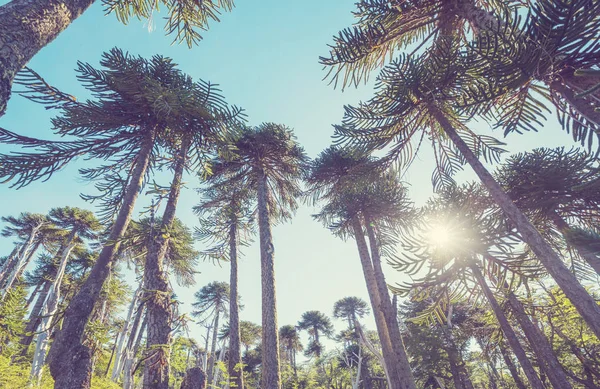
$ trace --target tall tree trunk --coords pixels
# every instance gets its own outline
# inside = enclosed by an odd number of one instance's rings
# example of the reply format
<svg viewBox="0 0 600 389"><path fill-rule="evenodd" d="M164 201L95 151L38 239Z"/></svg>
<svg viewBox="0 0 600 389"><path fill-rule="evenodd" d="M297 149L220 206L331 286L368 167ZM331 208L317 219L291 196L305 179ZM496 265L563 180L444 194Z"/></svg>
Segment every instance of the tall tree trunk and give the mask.
<svg viewBox="0 0 600 389"><path fill-rule="evenodd" d="M140 150L130 179L124 194L123 200L107 241L86 280L66 309L61 330L57 332L56 336L48 355L48 361L51 373L55 380L55 389L76 389L89 388L91 383L91 353L88 347L83 345L84 330L104 284L111 270L113 261L131 219L136 201L143 184L144 179L150 160L156 134L158 128L154 128L149 131Z"/></svg>
<svg viewBox="0 0 600 389"><path fill-rule="evenodd" d="M209 383L212 384L213 379L215 372L215 356L217 344L218 333L219 325L220 311L216 309L213 327L213 331L211 345L211 349L208 360L207 365L207 378Z"/></svg>
<svg viewBox="0 0 600 389"><path fill-rule="evenodd" d="M527 389L520 376L518 370L513 361L511 356L504 343L501 341L498 345L501 352L503 358L516 385L518 389Z"/></svg>
<svg viewBox="0 0 600 389"><path fill-rule="evenodd" d="M382 356L384 361L386 373L389 375L390 389L404 389L401 385L403 378L398 371L399 361L393 349L384 315L381 306L381 299L378 290L372 263L364 235L364 231L357 215L352 220L352 226L357 246L365 280L378 333L382 348Z"/></svg>
<svg viewBox="0 0 600 389"><path fill-rule="evenodd" d="M43 224L40 224L32 229L27 241L23 246L14 264L10 270L2 289L0 291L0 301L4 298L7 292L11 289L14 282L18 279L25 268L31 260L35 252L39 247L40 243L34 243L39 231Z"/></svg>
<svg viewBox="0 0 600 389"><path fill-rule="evenodd" d="M523 304L518 299L510 290L507 294L509 304L513 312L532 348L536 354L540 363L545 367L544 369L552 385L556 389L571 389L572 387L561 364L556 357L553 349L545 335L539 330L529 318L525 311Z"/></svg>
<svg viewBox="0 0 600 389"><path fill-rule="evenodd" d="M239 315L238 292L238 269L237 246L237 220L231 222L229 234L230 256L230 305L229 310L230 316L229 323L229 351L228 370L230 382L230 387L244 389L243 374L241 366L242 361L241 356Z"/></svg>
<svg viewBox="0 0 600 389"><path fill-rule="evenodd" d="M0 116L4 115L11 91L12 83L15 76L39 51L52 41L78 17L91 6L94 0L14 0L0 7L0 70Z"/></svg>
<svg viewBox="0 0 600 389"><path fill-rule="evenodd" d="M392 304L383 272L379 250L379 244L373 226L374 222L368 215L364 215L366 229L369 239L371 251L371 257L373 265L375 280L381 300L381 307L388 329L393 350L396 353L399 363L398 367L399 373L402 378L401 387L405 389L416 389L415 381L410 366L401 334L397 317L397 312Z"/></svg>
<svg viewBox="0 0 600 389"><path fill-rule="evenodd" d="M277 320L276 291L274 261L274 248L269 217L267 177L264 171L259 171L257 188L260 246L261 268L262 310L262 366L261 389L281 389L279 346L279 334Z"/></svg>
<svg viewBox="0 0 600 389"><path fill-rule="evenodd" d="M136 330L136 321L139 321L139 315L136 316L132 324L132 319L135 311L139 305L138 303L142 292L142 288L138 287L130 304L126 319L123 324L118 339L115 350L115 361L111 376L111 381L117 382L120 376L122 369L122 364L124 360L124 353L126 349L125 339L131 340L135 335L134 330Z"/></svg>
<svg viewBox="0 0 600 389"><path fill-rule="evenodd" d="M497 319L501 329L505 337L512 349L527 377L532 389L545 389L545 387L537 374L518 339L518 338L492 292L486 282L478 266L474 264L471 267L472 273L480 286Z"/></svg>
<svg viewBox="0 0 600 389"><path fill-rule="evenodd" d="M134 372L135 374L134 368L137 354L141 344L142 339L146 330L147 324L147 317L143 312L142 314L143 320L140 325L135 339L135 343L132 344L132 347L129 347L125 355L125 360L123 364L123 389L133 389L134 380L133 378ZM144 311L143 306L142 311Z"/></svg>
<svg viewBox="0 0 600 389"><path fill-rule="evenodd" d="M186 162L191 142L191 138L187 136L182 139L179 152L176 157L173 179L170 188L168 199L157 235L150 240L144 268L144 284L145 288L144 299L146 305L148 321L147 354L144 369L144 389L169 389L171 326L172 314L171 297L172 293L165 270L164 260L169 244L169 232L174 222L176 209L182 184L182 177L186 167Z"/></svg>
<svg viewBox="0 0 600 389"><path fill-rule="evenodd" d="M595 301L564 264L561 259L547 243L527 218L515 205L465 142L460 137L449 120L437 107L430 105L429 111L442 127L444 131L458 149L467 162L473 169L489 192L492 197L508 218L514 224L522 239L531 249L568 298L596 335L600 339L600 308Z"/></svg>
<svg viewBox="0 0 600 389"><path fill-rule="evenodd" d="M0 268L0 289L4 289L4 284L5 286L9 273L10 275L10 270L14 267L19 257L20 253L23 248L23 244L15 244L15 245L12 251L9 255L6 260Z"/></svg>
<svg viewBox="0 0 600 389"><path fill-rule="evenodd" d="M34 289L28 297L28 298L25 305L25 309L28 310L31 305L36 298L42 290L46 284L45 280L42 280L42 282L38 282L35 287Z"/></svg>
<svg viewBox="0 0 600 389"><path fill-rule="evenodd" d="M572 242L566 241L575 248L581 257L600 275L600 258L595 254L586 248L578 244L573 244ZM555 211L549 215L552 221L557 228L564 236L565 232L571 228L565 220Z"/></svg>
<svg viewBox="0 0 600 389"><path fill-rule="evenodd" d="M76 244L75 239L78 231L74 228L70 233L66 243L62 252L55 279L50 288L42 313L42 318L40 324L40 332L37 337L36 344L31 371L31 380L39 385L41 379L42 371L45 361L48 342L50 335L52 326L51 325L57 310L60 297L60 289L70 255Z"/></svg>
<svg viewBox="0 0 600 389"><path fill-rule="evenodd" d="M474 389L474 387L467 370L461 352L457 346L450 328L442 327L442 333L444 337L445 344L444 349L448 355L448 359L450 363L453 379L456 389Z"/></svg>
<svg viewBox="0 0 600 389"><path fill-rule="evenodd" d="M40 292L33 308L30 314L25 330L24 334L20 341L22 348L20 355L22 357L26 356L30 345L34 337L35 333L41 322L42 318L42 311L52 284L51 280L45 280L43 283L43 288Z"/></svg>

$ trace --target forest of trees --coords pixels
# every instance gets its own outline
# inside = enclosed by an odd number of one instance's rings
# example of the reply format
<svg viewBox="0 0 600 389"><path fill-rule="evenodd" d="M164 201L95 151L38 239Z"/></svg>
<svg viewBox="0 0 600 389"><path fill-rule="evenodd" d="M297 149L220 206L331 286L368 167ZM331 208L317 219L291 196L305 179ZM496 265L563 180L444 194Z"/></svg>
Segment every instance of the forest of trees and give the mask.
<svg viewBox="0 0 600 389"><path fill-rule="evenodd" d="M59 140L34 139L0 127L0 180L8 192L44 180L49 187L56 172L85 160L78 179L94 184L81 190L89 209L57 204L44 215L21 209L3 214L1 234L13 247L0 258L0 388L113 389L225 388L274 389L600 389L600 69L600 0L356 0L355 23L332 38L328 54L319 59L333 88L358 87L375 76L375 90L370 100L344 107L344 119L334 127L332 144L311 158L287 125L269 122L250 125L251 114L232 104L213 83L186 75L172 59L159 54L146 58L116 48L100 54L99 66L79 61L74 76L91 97L81 100L44 79L45 69L31 70L25 65L93 4L93 0L12 0L0 7L0 115L4 115L11 93L30 100L55 113L48 126ZM331 311L307 310L293 323L279 323L275 271L279 245L272 232L276 225L291 221L300 205L315 207L314 220L339 238L356 245L355 258L363 273L367 301L355 296L331 296ZM220 12L233 10L232 1L102 0L108 15L126 23L133 18L150 18L158 4L164 9L166 33L193 48ZM551 119L572 136L575 143L511 154L510 145L475 130L474 122L486 123L518 143L520 133L540 130ZM261 324L243 320L243 298L239 291L239 256L249 251L256 240L260 260ZM434 157L433 196L417 207L403 175L427 145ZM229 268L229 280L196 285L197 272L216 263ZM195 295L191 312L183 311L173 284ZM194 191L197 201L191 210L178 204L183 191ZM456 173L471 168L478 181L458 181ZM175 215L192 211L198 223L188 226ZM403 275L401 284L386 282L394 273Z"/></svg>

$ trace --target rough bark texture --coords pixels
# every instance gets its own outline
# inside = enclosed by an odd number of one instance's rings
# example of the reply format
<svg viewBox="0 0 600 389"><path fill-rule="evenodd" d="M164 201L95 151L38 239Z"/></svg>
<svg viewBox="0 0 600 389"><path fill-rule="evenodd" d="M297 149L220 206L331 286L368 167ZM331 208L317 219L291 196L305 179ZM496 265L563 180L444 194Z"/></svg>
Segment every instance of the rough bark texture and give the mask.
<svg viewBox="0 0 600 389"><path fill-rule="evenodd" d="M144 389L169 389L170 354L172 309L171 302L172 292L169 284L164 262L169 243L169 232L175 219L175 214L181 188L183 173L184 173L191 140L187 136L182 141L176 160L168 198L163 215L160 228L155 234L149 245L144 268L144 299L147 311L148 327L147 348L144 369Z"/></svg>
<svg viewBox="0 0 600 389"><path fill-rule="evenodd" d="M594 253L590 251L586 248L579 245L567 242L574 247L582 258L600 275L600 259ZM571 227L568 224L557 212L553 212L550 216L552 221L560 232L563 233Z"/></svg>
<svg viewBox="0 0 600 389"><path fill-rule="evenodd" d="M480 270L476 265L472 265L471 268L472 272L481 288L497 319L500 327L507 341L512 349L527 377L531 388L536 389L545 389L544 385L537 374L518 339L518 338L488 285L483 276Z"/></svg>
<svg viewBox="0 0 600 389"><path fill-rule="evenodd" d="M499 348L501 352L504 361L507 366L512 377L518 389L527 389L520 376L517 368L514 363L510 354L503 342L499 342Z"/></svg>
<svg viewBox="0 0 600 389"><path fill-rule="evenodd" d="M180 389L206 389L206 382L207 378L203 370L199 367L194 367L187 371L180 387Z"/></svg>
<svg viewBox="0 0 600 389"><path fill-rule="evenodd" d="M394 352L383 312L381 308L381 299L378 290L374 272L367 244L364 235L363 228L357 215L352 219L352 226L357 246L365 280L378 333L382 348L382 355L389 380L391 384L391 389L402 389L401 382L403 381L398 369L399 364L397 356Z"/></svg>
<svg viewBox="0 0 600 389"><path fill-rule="evenodd" d="M48 362L51 373L55 380L55 389L78 389L90 387L91 371L91 351L82 344L84 330L104 283L110 272L115 255L131 219L136 200L141 189L150 158L154 142L154 135L151 134L145 141L140 151L129 183L124 196L123 202L111 231L107 242L104 246L88 277L65 311L62 328L57 334L48 355Z"/></svg>
<svg viewBox="0 0 600 389"><path fill-rule="evenodd" d="M229 324L229 346L228 371L230 383L230 387L244 389L243 376L241 366L242 361L241 356L239 316L238 291L238 274L237 251L237 226L236 221L233 221L230 227L229 239L230 251L229 255L230 259L230 304L229 311L230 315Z"/></svg>
<svg viewBox="0 0 600 389"><path fill-rule="evenodd" d="M561 364L558 360L551 345L545 336L534 324L529 318L525 311L523 304L519 300L512 292L508 292L508 302L517 320L537 357L539 362L544 365L544 369L553 387L557 389L571 389L572 387Z"/></svg>
<svg viewBox="0 0 600 389"><path fill-rule="evenodd" d="M392 304L382 267L377 238L373 226L373 222L369 217L365 215L365 223L367 232L369 239L375 280L380 297L381 304L380 308L383 312L390 337L391 345L399 363L398 370L402 380L400 384L403 389L416 389L415 381L410 367L403 340L401 336L396 310Z"/></svg>
<svg viewBox="0 0 600 389"><path fill-rule="evenodd" d="M510 221L514 224L522 239L531 249L553 278L595 334L600 338L600 308L595 301L564 264L559 256L547 243L523 213L514 204L495 179L487 170L468 146L457 133L451 123L437 107L430 105L429 110L458 149L467 162L473 169L497 204L503 211Z"/></svg>
<svg viewBox="0 0 600 389"><path fill-rule="evenodd" d="M4 115L11 91L12 83L15 76L41 49L51 42L91 5L96 0L14 0L0 7L0 116Z"/></svg>
<svg viewBox="0 0 600 389"><path fill-rule="evenodd" d="M274 248L272 237L267 198L267 177L264 172L260 172L258 179L258 211L261 259L262 309L262 366L261 389L281 389L280 363L279 352L279 334L277 320L276 295L274 260Z"/></svg>

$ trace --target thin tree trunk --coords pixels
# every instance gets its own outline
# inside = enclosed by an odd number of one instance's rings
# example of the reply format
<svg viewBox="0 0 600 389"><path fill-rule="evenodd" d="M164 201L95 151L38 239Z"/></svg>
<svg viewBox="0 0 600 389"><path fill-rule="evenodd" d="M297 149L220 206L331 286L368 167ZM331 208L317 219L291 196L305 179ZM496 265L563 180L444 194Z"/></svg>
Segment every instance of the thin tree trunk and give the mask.
<svg viewBox="0 0 600 389"><path fill-rule="evenodd" d="M55 279L49 291L42 313L42 317L40 325L40 332L37 337L36 344L31 371L31 380L39 385L41 380L42 371L45 361L48 342L52 326L51 325L57 310L60 297L60 289L70 255L76 244L75 239L78 231L74 228L71 232L69 236L62 252L60 261Z"/></svg>
<svg viewBox="0 0 600 389"><path fill-rule="evenodd" d="M504 343L499 341L499 348L501 352L503 358L516 385L518 389L527 389L520 376L518 370L513 361Z"/></svg>
<svg viewBox="0 0 600 389"><path fill-rule="evenodd" d="M547 243L527 218L514 204L495 179L487 170L468 146L460 137L449 120L437 107L430 105L429 112L433 115L468 163L473 169L489 192L492 197L508 218L514 224L522 239L531 249L553 278L595 334L600 338L600 308L595 301L564 264L561 259Z"/></svg>
<svg viewBox="0 0 600 389"><path fill-rule="evenodd" d="M450 329L443 327L441 328L445 339L445 347L443 347L448 355L448 359L450 363L453 379L456 389L474 389L473 384L466 369L465 363L455 341Z"/></svg>
<svg viewBox="0 0 600 389"><path fill-rule="evenodd" d="M131 219L136 201L143 184L144 178L150 161L157 128L152 128L148 133L139 152L116 219L111 229L110 235L84 284L73 298L65 311L62 328L57 334L48 355L48 361L51 373L55 380L55 389L76 389L89 388L91 383L91 353L88 347L83 345L84 330L104 284L111 270L113 261Z"/></svg>
<svg viewBox="0 0 600 389"><path fill-rule="evenodd" d="M230 387L244 389L243 374L241 366L242 361L241 356L239 316L238 291L237 232L237 220L231 222L229 236L230 254L229 252L230 262L230 304L229 311L230 315L229 324L229 351L228 370L230 383Z"/></svg>
<svg viewBox="0 0 600 389"><path fill-rule="evenodd" d="M212 380L214 376L215 370L215 357L217 342L218 333L219 325L219 321L220 311L216 309L214 322L213 327L213 332L211 344L211 349L207 364L207 379L210 385L212 384Z"/></svg>
<svg viewBox="0 0 600 389"><path fill-rule="evenodd" d="M368 215L364 215L366 229L369 239L371 251L371 257L373 265L375 280L381 300L381 309L385 318L392 346L399 362L398 369L402 380L400 384L403 389L416 389L415 381L410 366L401 334L397 317L397 313L391 302L381 263L378 242L373 226L373 222Z"/></svg>
<svg viewBox="0 0 600 389"><path fill-rule="evenodd" d="M574 247L582 258L600 275L600 258L592 252L585 247L578 244L574 244L568 241L568 243ZM566 221L555 211L549 215L552 221L559 231L564 235L565 233L570 227Z"/></svg>
<svg viewBox="0 0 600 389"><path fill-rule="evenodd" d="M259 230L260 240L262 307L262 366L261 389L281 389L280 365L279 348L279 334L277 320L276 289L275 280L274 257L274 248L269 217L268 200L267 176L264 171L260 171L257 184Z"/></svg>
<svg viewBox="0 0 600 389"><path fill-rule="evenodd" d="M175 214L181 188L183 174L186 167L186 160L192 140L187 136L182 139L180 149L176 158L173 177L166 206L163 215L160 228L149 244L144 270L144 284L146 289L144 300L146 305L148 321L147 354L144 369L144 389L169 389L171 326L172 314L171 297L172 293L165 270L164 260L169 244L168 232L171 228L175 219Z"/></svg>
<svg viewBox="0 0 600 389"><path fill-rule="evenodd" d="M45 280L43 284L44 286L39 295L29 317L28 323L27 323L24 334L20 341L22 348L20 355L22 357L26 356L30 345L34 337L35 333L41 322L42 318L42 311L49 292L52 285L52 282L49 280Z"/></svg>
<svg viewBox="0 0 600 389"><path fill-rule="evenodd" d="M11 91L12 83L15 76L39 51L52 41L78 17L90 7L94 0L14 0L0 7L0 70L0 116L4 115Z"/></svg>
<svg viewBox="0 0 600 389"><path fill-rule="evenodd" d="M552 385L556 389L571 389L572 387L561 364L556 357L553 349L548 340L540 330L535 326L526 313L523 305L514 294L510 290L507 294L509 304L513 312L532 348L536 354L540 363L545 367L544 369Z"/></svg>
<svg viewBox="0 0 600 389"><path fill-rule="evenodd" d="M472 272L480 286L497 319L501 329L525 373L532 388L535 389L546 389L533 367L508 320L494 296L477 265L471 265Z"/></svg>
<svg viewBox="0 0 600 389"><path fill-rule="evenodd" d="M25 305L25 309L28 310L31 305L36 298L44 287L45 285L45 280L44 280L40 283L39 281L36 285L35 288L31 293L28 298Z"/></svg>
<svg viewBox="0 0 600 389"><path fill-rule="evenodd" d="M5 285L9 274L11 269L12 269L19 257L20 253L23 248L23 244L16 244L6 260L0 268L0 289L4 289L4 285Z"/></svg>
<svg viewBox="0 0 600 389"><path fill-rule="evenodd" d="M139 320L139 316L137 314L133 323L131 321L135 310L138 306L138 302L142 292L141 286L136 291L130 304L126 319L119 333L119 337L116 349L115 350L115 361L111 377L111 381L117 382L120 376L122 369L123 356L126 349L125 340L126 338L130 339L136 335L133 332L136 324L135 321Z"/></svg>
<svg viewBox="0 0 600 389"><path fill-rule="evenodd" d="M14 264L10 270L2 289L0 291L0 301L5 297L7 292L11 289L13 284L21 274L24 269L28 264L40 244L39 241L36 245L34 242L40 229L44 224L40 224L32 229L27 241L23 246L18 255Z"/></svg>
<svg viewBox="0 0 600 389"><path fill-rule="evenodd" d="M125 361L123 365L123 389L133 389L134 380L133 376L135 372L134 369L136 358L143 337L146 329L147 323L147 316L143 315L144 318L141 324L133 347L128 350L125 356Z"/></svg>
<svg viewBox="0 0 600 389"><path fill-rule="evenodd" d="M398 370L399 362L397 356L394 352L384 315L381 308L381 298L378 290L372 263L362 227L357 215L352 220L352 227L353 229L365 280L378 333L382 348L382 358L383 358L390 385L390 389L404 389L401 385L403 379Z"/></svg>

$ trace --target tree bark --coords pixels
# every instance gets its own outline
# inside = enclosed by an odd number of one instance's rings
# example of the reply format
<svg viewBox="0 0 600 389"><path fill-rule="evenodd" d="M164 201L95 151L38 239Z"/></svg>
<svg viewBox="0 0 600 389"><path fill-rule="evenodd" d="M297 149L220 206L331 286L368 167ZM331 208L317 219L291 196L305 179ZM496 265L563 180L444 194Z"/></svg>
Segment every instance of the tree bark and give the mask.
<svg viewBox="0 0 600 389"><path fill-rule="evenodd" d="M258 211L261 259L262 301L262 366L261 389L280 389L281 385L279 347L279 334L277 320L276 292L274 261L274 248L269 217L268 200L268 191L267 176L264 171L258 172Z"/></svg>
<svg viewBox="0 0 600 389"><path fill-rule="evenodd" d="M132 320L134 312L139 306L138 302L141 296L142 291L141 287L138 287L130 304L126 319L119 333L119 338L115 350L115 360L111 377L111 381L117 382L120 376L123 366L122 366L124 359L124 353L127 348L127 346L124 339L128 338L128 344L135 335L134 331L137 329L136 322L139 321L140 315L137 314L132 324Z"/></svg>
<svg viewBox="0 0 600 389"><path fill-rule="evenodd" d="M397 356L394 352L384 315L381 306L381 298L378 290L372 263L361 223L357 215L352 218L352 226L357 246L365 280L378 333L382 348L382 357L384 361L386 371L389 376L390 389L404 389L401 385L403 379L398 370L399 362Z"/></svg>
<svg viewBox="0 0 600 389"><path fill-rule="evenodd" d="M529 318L525 311L523 304L518 299L510 290L507 294L509 304L513 312L532 348L536 354L540 363L544 365L546 373L552 385L556 389L571 389L572 386L567 377L563 367L557 359L553 349L548 340L534 324Z"/></svg>
<svg viewBox="0 0 600 389"><path fill-rule="evenodd" d="M15 246L11 252L6 260L0 268L0 289L4 289L4 286L7 280L7 278L10 273L10 269L12 269L19 257L20 253L24 246L20 244L15 244Z"/></svg>
<svg viewBox="0 0 600 389"><path fill-rule="evenodd" d="M51 42L77 18L90 7L94 0L14 0L0 7L0 116L4 115L8 101L10 97L13 80L18 72L43 48Z"/></svg>
<svg viewBox="0 0 600 389"><path fill-rule="evenodd" d="M580 245L567 242L574 247L582 258L600 275L600 258L592 252L586 248ZM571 228L565 220L555 211L550 214L551 220L559 231L564 235L565 231Z"/></svg>
<svg viewBox="0 0 600 389"><path fill-rule="evenodd" d="M219 321L220 311L216 309L213 327L213 332L211 344L211 349L207 364L207 379L209 384L212 383L215 372L215 359L217 343L218 332L219 326Z"/></svg>
<svg viewBox="0 0 600 389"><path fill-rule="evenodd" d="M125 361L123 364L123 389L133 389L134 380L133 376L135 372L134 370L134 363L143 337L146 329L147 323L147 316L143 313L145 308L141 307L143 319L139 327L135 341L131 348L129 346L125 355Z"/></svg>
<svg viewBox="0 0 600 389"><path fill-rule="evenodd" d="M380 297L381 305L380 309L382 310L390 336L390 340L394 351L399 362L398 369L402 380L400 384L403 389L416 389L415 381L410 367L403 340L401 335L396 311L392 305L381 263L378 242L373 226L373 222L368 215L364 215L366 229L369 239L375 280Z"/></svg>
<svg viewBox="0 0 600 389"><path fill-rule="evenodd" d="M30 345L34 337L35 333L41 322L42 318L41 316L43 307L46 300L52 284L51 280L45 280L43 283L43 288L40 292L38 296L35 304L32 310L27 323L24 334L20 341L22 348L20 355L22 357L26 356Z"/></svg>
<svg viewBox="0 0 600 389"><path fill-rule="evenodd" d="M185 375L181 385L180 389L205 389L207 384L207 378L205 374L200 367L195 367L188 370Z"/></svg>
<svg viewBox="0 0 600 389"><path fill-rule="evenodd" d="M48 355L48 361L51 373L55 380L55 389L76 389L89 388L91 383L91 354L89 348L82 344L85 327L104 284L111 270L113 261L131 219L136 201L143 184L146 171L150 162L157 128L149 131L138 154L130 180L125 191L123 201L107 241L86 280L65 311L62 328L57 334Z"/></svg>
<svg viewBox="0 0 600 389"><path fill-rule="evenodd" d="M243 374L241 366L242 361L241 356L239 316L238 291L238 269L237 246L237 220L233 220L230 227L229 238L230 251L229 255L230 259L230 305L229 310L230 316L229 323L229 349L228 370L230 383L230 387L244 389Z"/></svg>
<svg viewBox="0 0 600 389"><path fill-rule="evenodd" d="M36 344L31 371L31 380L39 385L41 379L42 371L46 358L46 352L51 330L51 325L57 310L60 297L60 289L70 255L76 244L75 239L78 231L74 228L67 239L62 252L60 261L54 281L51 286L45 303L42 312L40 326L40 332L37 337Z"/></svg>
<svg viewBox="0 0 600 389"><path fill-rule="evenodd" d="M545 387L537 374L519 341L517 336L489 287L477 265L471 265L471 269L474 276L481 288L497 319L501 329L505 337L512 349L527 377L532 389L545 389Z"/></svg>
<svg viewBox="0 0 600 389"><path fill-rule="evenodd" d="M169 243L169 232L174 222L176 209L182 184L182 177L186 167L186 162L191 142L191 138L187 136L182 139L179 152L176 157L173 177L166 206L162 217L160 229L150 242L146 258L144 270L145 287L144 300L146 305L148 322L148 330L146 360L144 367L144 389L169 389L171 328L172 314L171 297L172 293L166 273L164 261Z"/></svg>
<svg viewBox="0 0 600 389"><path fill-rule="evenodd" d="M0 301L4 298L7 292L11 289L13 284L19 277L32 258L35 252L39 247L40 243L34 243L39 231L43 224L40 224L32 229L27 241L19 252L15 262L11 269L10 268L3 287L0 291Z"/></svg>
<svg viewBox="0 0 600 389"><path fill-rule="evenodd" d="M547 243L523 213L515 205L469 147L460 137L449 120L437 107L430 105L429 111L441 126L446 134L455 145L467 162L473 169L497 204L503 211L510 221L514 224L522 239L531 249L589 326L600 339L600 308L595 301L564 264L561 259Z"/></svg>
<svg viewBox="0 0 600 389"><path fill-rule="evenodd" d="M501 352L503 358L516 385L518 389L527 389L520 376L518 370L513 361L509 352L506 348L505 344L499 341L499 348Z"/></svg>

